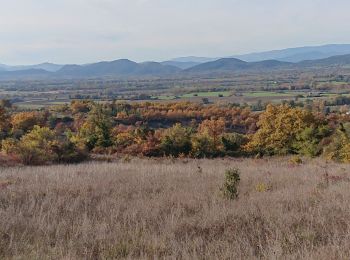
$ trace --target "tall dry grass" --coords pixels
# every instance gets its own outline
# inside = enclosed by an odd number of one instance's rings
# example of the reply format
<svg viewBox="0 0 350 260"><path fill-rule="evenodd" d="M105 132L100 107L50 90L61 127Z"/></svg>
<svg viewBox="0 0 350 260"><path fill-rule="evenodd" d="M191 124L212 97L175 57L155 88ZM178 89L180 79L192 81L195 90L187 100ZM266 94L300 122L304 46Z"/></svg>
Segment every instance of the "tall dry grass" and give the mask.
<svg viewBox="0 0 350 260"><path fill-rule="evenodd" d="M240 160L181 160L134 160L129 163L122 162L110 163L87 163L79 165L13 168L0 168L0 259L7 259L171 259L350 259L350 185L349 181L350 165L328 164L328 177L324 176L324 162L317 160L298 166L293 166L283 159L259 160L248 159ZM241 169L241 180L238 200L229 201L222 198L219 191L224 179L224 170L233 167Z"/></svg>

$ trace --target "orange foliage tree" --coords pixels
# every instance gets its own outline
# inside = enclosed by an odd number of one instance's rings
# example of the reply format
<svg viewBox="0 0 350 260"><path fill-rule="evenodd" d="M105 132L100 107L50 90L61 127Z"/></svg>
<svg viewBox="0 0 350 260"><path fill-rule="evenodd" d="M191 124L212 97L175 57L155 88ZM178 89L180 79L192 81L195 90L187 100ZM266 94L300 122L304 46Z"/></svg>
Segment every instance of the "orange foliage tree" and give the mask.
<svg viewBox="0 0 350 260"><path fill-rule="evenodd" d="M45 113L35 112L21 112L14 114L11 118L12 132L21 131L24 133L31 131L34 127L36 125L40 126L44 126L45 125L47 120L47 116Z"/></svg>

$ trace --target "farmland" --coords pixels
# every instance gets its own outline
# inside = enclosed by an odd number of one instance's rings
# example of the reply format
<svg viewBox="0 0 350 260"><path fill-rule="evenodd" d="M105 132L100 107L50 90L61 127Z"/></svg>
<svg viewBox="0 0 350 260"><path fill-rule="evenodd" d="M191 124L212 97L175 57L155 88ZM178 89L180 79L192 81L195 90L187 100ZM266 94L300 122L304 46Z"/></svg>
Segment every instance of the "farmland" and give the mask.
<svg viewBox="0 0 350 260"><path fill-rule="evenodd" d="M0 99L10 99L16 105L25 109L34 109L68 103L75 99L87 99L102 102L115 100L128 102L143 101L152 101L159 102L180 101L201 102L205 98L212 103L227 103L247 104L251 105L259 101L279 103L286 101L297 100L305 102L308 98L324 100L328 100L337 96L346 96L350 95L349 86L350 71L345 68L340 69L314 70L271 71L266 73L252 72L243 74L234 72L227 74L211 76L202 76L180 75L171 77L133 78L102 78L74 79L20 80L1 80L0 85Z"/></svg>

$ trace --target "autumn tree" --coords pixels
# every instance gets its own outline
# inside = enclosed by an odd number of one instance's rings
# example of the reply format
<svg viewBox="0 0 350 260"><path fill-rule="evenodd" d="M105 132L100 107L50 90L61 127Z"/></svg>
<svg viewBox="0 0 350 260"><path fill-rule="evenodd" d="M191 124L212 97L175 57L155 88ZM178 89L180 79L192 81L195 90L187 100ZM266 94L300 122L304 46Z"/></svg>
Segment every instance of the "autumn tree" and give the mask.
<svg viewBox="0 0 350 260"><path fill-rule="evenodd" d="M340 162L349 163L350 161L350 123L346 123L348 124L340 124L340 125L336 130L331 137L331 141L324 147L323 154L327 159L336 161Z"/></svg>
<svg viewBox="0 0 350 260"><path fill-rule="evenodd" d="M21 136L21 135L30 131L34 128L35 125L41 126L45 126L47 120L47 116L49 116L45 113L39 112L30 111L32 112L23 112L15 113L12 117L11 119L12 131L15 135Z"/></svg>
<svg viewBox="0 0 350 260"><path fill-rule="evenodd" d="M192 149L191 154L195 157L215 157L221 155L223 152L224 148L221 137L225 130L225 119L221 118L217 120L213 119L204 121L199 125L197 134L192 137Z"/></svg>
<svg viewBox="0 0 350 260"><path fill-rule="evenodd" d="M293 150L292 147L297 135L306 128L311 126L317 122L314 116L311 112L298 108L292 108L287 105L271 105L271 103L261 115L257 124L259 128L257 132L252 136L250 142L245 146L248 151L258 152L264 154L285 154L289 153Z"/></svg>
<svg viewBox="0 0 350 260"><path fill-rule="evenodd" d="M294 152L305 156L314 157L319 156L322 152L323 147L322 140L323 140L329 136L332 132L332 130L326 125L312 125L314 126L307 127L301 131L296 135L295 140L292 145Z"/></svg>
<svg viewBox="0 0 350 260"><path fill-rule="evenodd" d="M7 112L5 108L1 107L0 108L0 140L4 139L8 134L10 130L11 126L10 125L10 117Z"/></svg>
<svg viewBox="0 0 350 260"><path fill-rule="evenodd" d="M80 162L84 160L88 157L88 155L87 151L84 146L80 147L79 144L73 142L72 139L72 133L68 131L56 137L56 142L53 143L51 147L56 156L56 161L59 163L75 163Z"/></svg>
<svg viewBox="0 0 350 260"><path fill-rule="evenodd" d="M70 109L71 109L73 114L82 113L88 113L90 111L94 104L92 101L88 100L73 100L70 105Z"/></svg>
<svg viewBox="0 0 350 260"><path fill-rule="evenodd" d="M200 124L198 128L198 132L203 135L207 135L211 137L215 146L219 145L220 141L220 135L222 135L224 133L225 129L225 120L222 118L221 118L217 120L213 119L209 120L205 120Z"/></svg>
<svg viewBox="0 0 350 260"><path fill-rule="evenodd" d="M87 119L79 130L78 134L78 138L84 142L90 150L96 147L106 148L113 144L111 136L112 118L110 114L109 110L106 109L101 105L96 104L89 113Z"/></svg>
<svg viewBox="0 0 350 260"><path fill-rule="evenodd" d="M57 141L55 132L46 127L34 126L33 130L27 134L23 136L17 144L12 148L12 152L19 156L24 164L41 164L47 162L54 161L58 158L53 149L56 144L57 146Z"/></svg>
<svg viewBox="0 0 350 260"><path fill-rule="evenodd" d="M247 142L248 141L246 136L238 133L226 133L222 135L221 139L225 152L228 156L241 156L245 153L244 152L242 148Z"/></svg>
<svg viewBox="0 0 350 260"><path fill-rule="evenodd" d="M192 131L190 128L182 127L180 123L176 124L172 127L166 130L163 135L161 141L161 146L162 152L167 155L171 155L176 157L180 155L181 154L188 155L190 152L192 147L191 144L191 137Z"/></svg>

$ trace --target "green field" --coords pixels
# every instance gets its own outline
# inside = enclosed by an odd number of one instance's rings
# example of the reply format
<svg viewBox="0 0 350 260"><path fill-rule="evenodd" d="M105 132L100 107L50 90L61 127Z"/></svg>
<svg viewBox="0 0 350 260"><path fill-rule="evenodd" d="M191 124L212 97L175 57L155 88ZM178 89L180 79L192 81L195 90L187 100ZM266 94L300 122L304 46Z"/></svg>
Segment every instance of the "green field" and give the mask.
<svg viewBox="0 0 350 260"><path fill-rule="evenodd" d="M159 100L173 100L177 98L186 98L205 97L217 97L221 96L224 97L228 97L232 95L233 94L229 91L215 91L211 92L197 92L189 93L181 95L176 96L174 95L166 95L154 96L154 98L156 98Z"/></svg>
<svg viewBox="0 0 350 260"><path fill-rule="evenodd" d="M243 96L248 97L281 97L285 96L286 97L290 97L295 96L303 93L291 92L279 92L261 91L255 91L253 92L249 92L243 93Z"/></svg>
<svg viewBox="0 0 350 260"><path fill-rule="evenodd" d="M172 100L176 99L176 96L172 95L164 95L160 96L154 96L153 98L160 100Z"/></svg>
<svg viewBox="0 0 350 260"><path fill-rule="evenodd" d="M179 97L184 98L201 97L218 97L220 95L224 97L227 97L231 95L232 93L229 91L218 91L214 92L197 92L185 94Z"/></svg>

